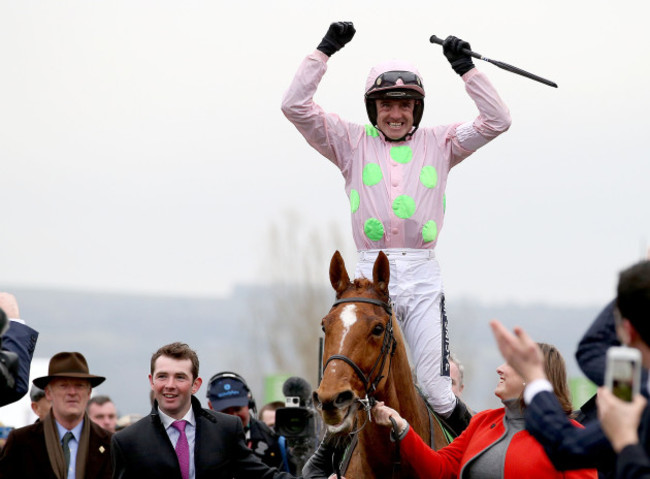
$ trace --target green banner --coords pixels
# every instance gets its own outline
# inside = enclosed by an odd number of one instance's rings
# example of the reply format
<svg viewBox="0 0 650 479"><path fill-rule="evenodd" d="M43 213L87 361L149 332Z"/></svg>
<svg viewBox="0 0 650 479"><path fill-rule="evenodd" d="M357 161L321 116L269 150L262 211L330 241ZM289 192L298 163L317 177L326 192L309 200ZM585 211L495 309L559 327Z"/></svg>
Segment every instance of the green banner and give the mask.
<svg viewBox="0 0 650 479"><path fill-rule="evenodd" d="M597 388L595 384L585 377L569 378L569 383L574 411L578 409L596 393Z"/></svg>
<svg viewBox="0 0 650 479"><path fill-rule="evenodd" d="M275 375L269 375L264 378L264 404L275 401L285 401L285 397L282 391L283 383L291 376L287 374L277 374Z"/></svg>

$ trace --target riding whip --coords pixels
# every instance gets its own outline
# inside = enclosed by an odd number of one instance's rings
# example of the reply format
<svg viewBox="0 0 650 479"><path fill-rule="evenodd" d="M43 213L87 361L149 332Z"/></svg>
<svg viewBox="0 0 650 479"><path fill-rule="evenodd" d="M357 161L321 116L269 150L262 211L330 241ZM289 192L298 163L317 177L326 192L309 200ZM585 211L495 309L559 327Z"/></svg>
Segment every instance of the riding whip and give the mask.
<svg viewBox="0 0 650 479"><path fill-rule="evenodd" d="M552 87L557 88L558 86L556 83L516 67L503 62L488 58L483 55L467 49L462 49L462 52L474 58L482 60L492 64L500 68L542 83ZM435 35L430 36L430 42L443 45L444 40L439 38Z"/></svg>

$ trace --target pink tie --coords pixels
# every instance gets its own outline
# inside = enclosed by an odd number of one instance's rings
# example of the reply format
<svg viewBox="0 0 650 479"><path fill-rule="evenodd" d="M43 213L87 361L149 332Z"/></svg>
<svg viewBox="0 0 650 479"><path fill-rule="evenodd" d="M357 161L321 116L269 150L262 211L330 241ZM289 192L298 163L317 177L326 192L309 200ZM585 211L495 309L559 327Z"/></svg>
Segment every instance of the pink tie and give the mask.
<svg viewBox="0 0 650 479"><path fill-rule="evenodd" d="M180 434L180 436L176 444L175 450L177 455L180 467L181 473L183 479L189 479L189 461L190 459L189 446L185 432L185 428L187 423L185 420L180 420L172 422L172 426L178 430Z"/></svg>

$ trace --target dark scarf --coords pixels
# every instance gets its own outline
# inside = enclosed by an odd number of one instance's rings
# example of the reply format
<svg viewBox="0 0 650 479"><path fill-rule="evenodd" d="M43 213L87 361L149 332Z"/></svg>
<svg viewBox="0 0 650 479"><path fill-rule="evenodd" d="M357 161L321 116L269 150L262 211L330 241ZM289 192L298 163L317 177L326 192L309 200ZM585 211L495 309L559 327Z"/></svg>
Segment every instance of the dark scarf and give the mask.
<svg viewBox="0 0 650 479"><path fill-rule="evenodd" d="M50 412L43 421L44 434L47 452L52 469L58 479L67 479L67 474L61 441L59 437L57 426L51 409ZM85 475L85 470L88 457L90 429L90 421L86 413L84 416L84 423L82 428L77 452L76 463L76 478L83 479Z"/></svg>

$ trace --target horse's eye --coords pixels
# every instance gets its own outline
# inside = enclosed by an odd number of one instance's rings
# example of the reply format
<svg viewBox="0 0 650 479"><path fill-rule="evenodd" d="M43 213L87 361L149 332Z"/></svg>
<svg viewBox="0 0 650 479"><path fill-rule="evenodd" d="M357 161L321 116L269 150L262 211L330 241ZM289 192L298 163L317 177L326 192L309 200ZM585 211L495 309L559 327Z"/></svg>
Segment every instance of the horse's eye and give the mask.
<svg viewBox="0 0 650 479"><path fill-rule="evenodd" d="M373 328L372 333L375 335L379 335L383 333L384 331L384 327L382 324L378 324Z"/></svg>
<svg viewBox="0 0 650 479"><path fill-rule="evenodd" d="M321 324L321 329L323 332L323 333L325 332L325 328L324 324Z"/></svg>

